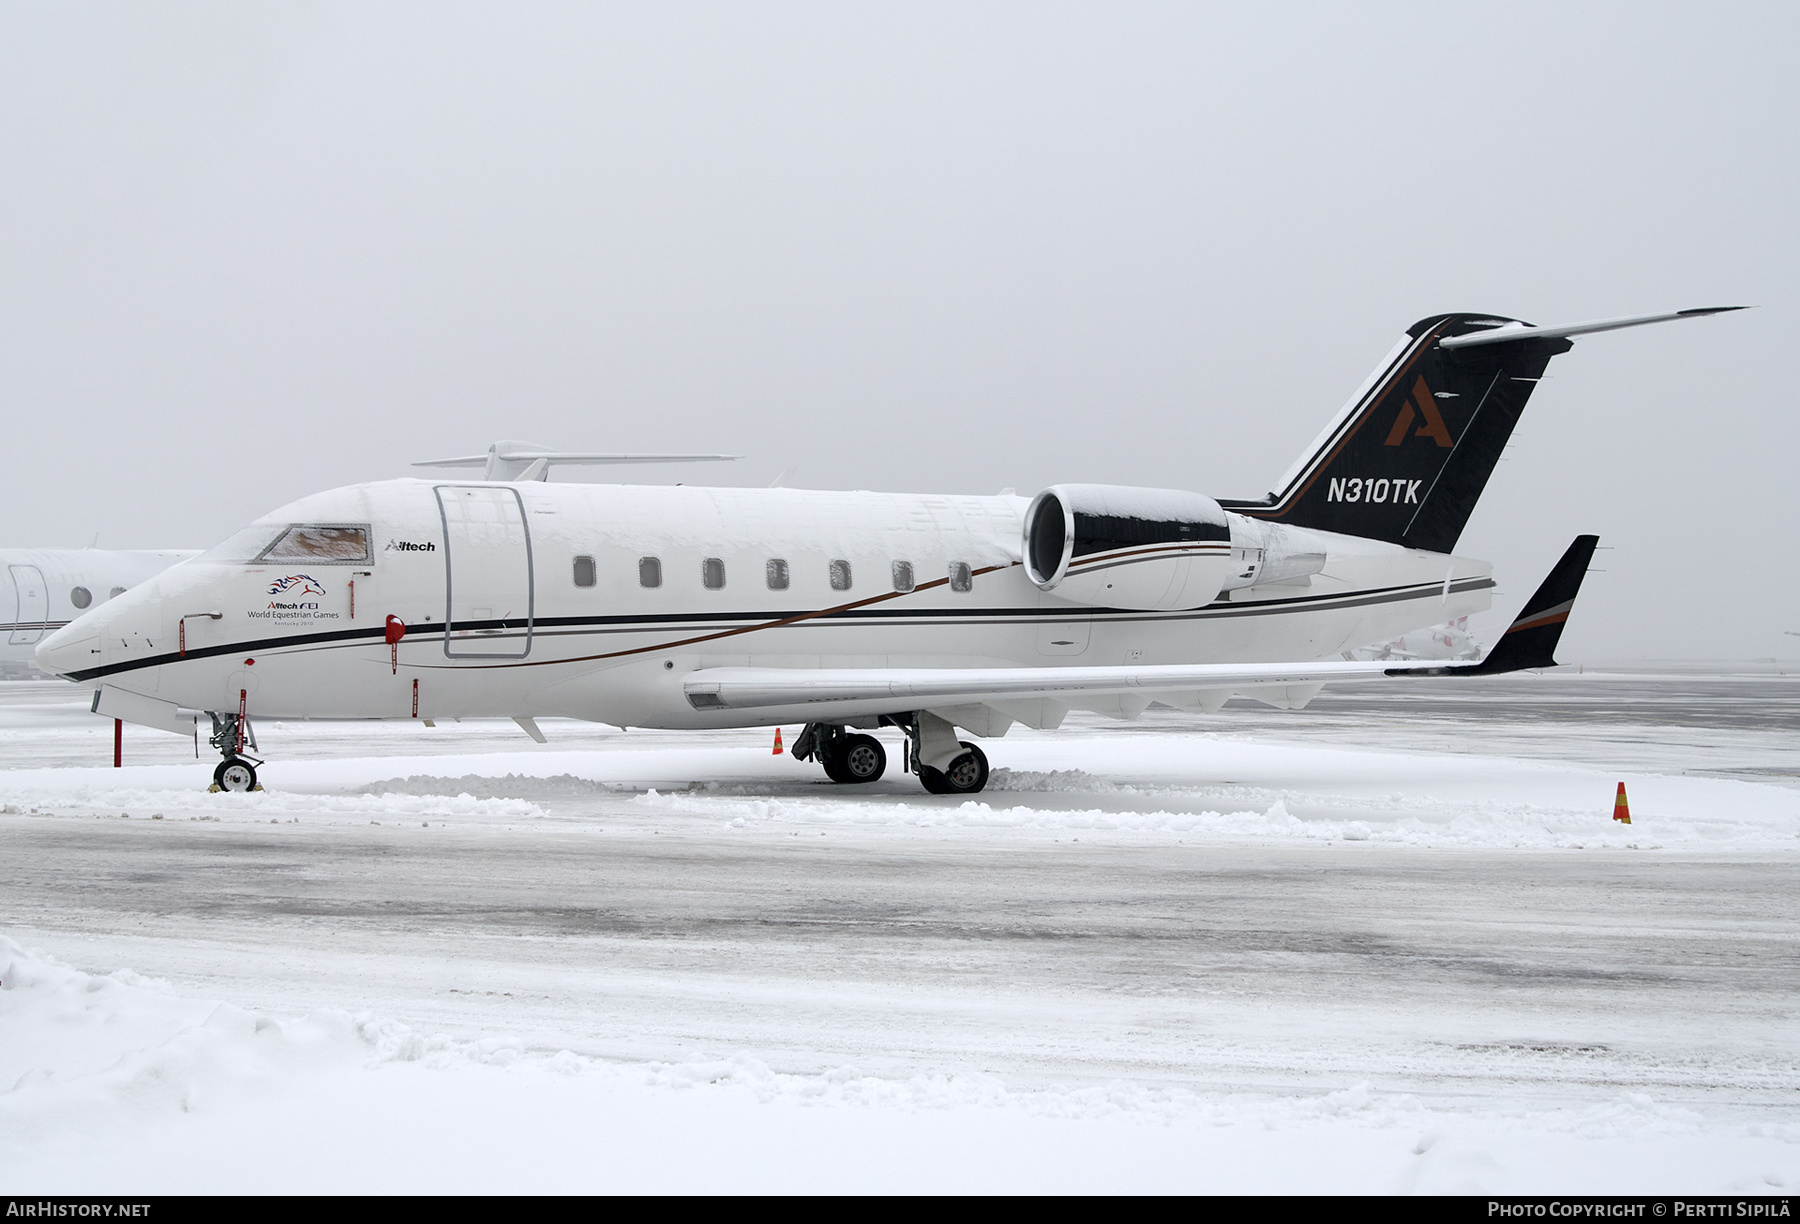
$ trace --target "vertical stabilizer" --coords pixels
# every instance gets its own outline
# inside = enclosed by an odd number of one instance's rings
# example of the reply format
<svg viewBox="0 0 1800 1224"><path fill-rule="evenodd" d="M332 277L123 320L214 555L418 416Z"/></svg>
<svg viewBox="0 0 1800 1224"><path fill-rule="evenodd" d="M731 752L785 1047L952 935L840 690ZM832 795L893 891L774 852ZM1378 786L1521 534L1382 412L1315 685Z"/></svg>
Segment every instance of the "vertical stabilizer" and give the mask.
<svg viewBox="0 0 1800 1224"><path fill-rule="evenodd" d="M1434 316L1417 322L1269 496L1259 501L1220 501L1225 508L1249 517L1342 533L1440 553L1452 551L1549 360L1573 347L1570 337L1733 312L1741 306L1699 308L1540 327L1500 316L1461 313Z"/></svg>
<svg viewBox="0 0 1800 1224"><path fill-rule="evenodd" d="M1321 436L1312 451L1292 469L1279 490L1260 502L1222 502L1228 509L1252 517L1386 541L1435 552L1451 552L1550 359L1572 347L1568 338L1524 336L1507 343L1445 349L1439 341L1472 333L1527 327L1515 320L1493 315L1452 314L1423 319Z"/></svg>

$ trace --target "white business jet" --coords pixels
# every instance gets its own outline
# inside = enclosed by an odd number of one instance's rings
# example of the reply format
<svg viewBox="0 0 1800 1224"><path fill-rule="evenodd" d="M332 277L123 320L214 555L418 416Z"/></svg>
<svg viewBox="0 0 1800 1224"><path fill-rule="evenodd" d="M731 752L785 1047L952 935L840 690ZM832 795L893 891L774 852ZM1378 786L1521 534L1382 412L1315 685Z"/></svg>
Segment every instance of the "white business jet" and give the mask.
<svg viewBox="0 0 1800 1224"><path fill-rule="evenodd" d="M167 567L199 554L191 550L106 550L91 549L0 549L0 567L4 568L5 582L0 585L0 674L29 675L39 641L87 611L115 598Z"/></svg>
<svg viewBox="0 0 1800 1224"><path fill-rule="evenodd" d="M222 756L214 784L230 791L256 787L255 760L244 752L250 719L394 719L511 716L535 739L545 715L675 730L804 724L793 749L840 783L872 782L887 768L880 728L903 734L903 767L934 793L980 792L989 775L985 752L956 732L997 738L1015 724L1054 729L1072 708L1134 718L1153 701L1210 713L1235 694L1297 708L1333 679L1390 675L1471 675L1548 665L1596 541L1580 536L1485 660L1463 665L1347 661L1348 650L1487 609L1494 584L1488 563L1453 555L1455 544L1538 379L1576 335L1731 310L1718 307L1549 328L1474 313L1437 315L1415 324L1266 499L1233 502L1172 490L1063 483L1028 498L543 483L555 452L501 443L479 461L494 481L397 480L339 488L291 503L53 634L38 650L38 666L94 686L96 712L188 735L203 712Z"/></svg>

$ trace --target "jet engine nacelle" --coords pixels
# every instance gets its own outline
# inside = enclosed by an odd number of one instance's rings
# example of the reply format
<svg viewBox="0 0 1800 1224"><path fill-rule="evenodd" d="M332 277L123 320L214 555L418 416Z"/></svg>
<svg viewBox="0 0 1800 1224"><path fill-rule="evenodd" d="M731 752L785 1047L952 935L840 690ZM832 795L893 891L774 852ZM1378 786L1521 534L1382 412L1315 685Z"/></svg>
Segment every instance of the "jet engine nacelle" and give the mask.
<svg viewBox="0 0 1800 1224"><path fill-rule="evenodd" d="M1234 573L1229 519L1217 501L1203 495L1183 491L1117 486L1068 484L1049 487L1034 497L1025 517L1023 553L1029 577L1041 589L1072 601L1093 606L1145 610L1180 610L1197 608L1213 601Z"/></svg>

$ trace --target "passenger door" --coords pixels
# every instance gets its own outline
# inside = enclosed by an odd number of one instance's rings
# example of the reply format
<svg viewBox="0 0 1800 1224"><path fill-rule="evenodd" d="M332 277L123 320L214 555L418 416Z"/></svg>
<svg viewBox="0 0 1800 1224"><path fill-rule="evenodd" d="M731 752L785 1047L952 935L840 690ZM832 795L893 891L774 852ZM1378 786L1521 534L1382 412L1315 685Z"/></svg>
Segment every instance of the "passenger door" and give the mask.
<svg viewBox="0 0 1800 1224"><path fill-rule="evenodd" d="M445 653L451 658L522 658L530 652L533 629L533 566L527 521L518 491L504 485L438 486L435 488L444 527L447 595Z"/></svg>

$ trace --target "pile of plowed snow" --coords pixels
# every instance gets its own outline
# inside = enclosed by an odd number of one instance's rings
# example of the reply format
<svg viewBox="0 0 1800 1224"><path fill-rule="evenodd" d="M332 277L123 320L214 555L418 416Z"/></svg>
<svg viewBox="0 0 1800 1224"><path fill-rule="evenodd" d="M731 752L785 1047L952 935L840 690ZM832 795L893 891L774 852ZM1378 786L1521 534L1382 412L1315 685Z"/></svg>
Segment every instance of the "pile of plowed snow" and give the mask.
<svg viewBox="0 0 1800 1224"><path fill-rule="evenodd" d="M635 798L633 806L722 822L730 828L789 825L1031 831L1229 841L1360 841L1426 847L1559 849L1800 849L1800 809L1800 800L1782 792L1719 781L1715 787L1766 791L1761 804L1690 802L1631 825L1614 822L1606 811L1553 804L1445 799L1397 795L1382 797L1271 792L1246 788L1231 791L1076 784L1081 778L1073 772L1047 775L1041 789L1009 776L998 800L863 802L834 797L752 797L697 788L664 794L651 790ZM1015 802L1033 791L1059 798L1088 795L1104 805L1052 806Z"/></svg>

